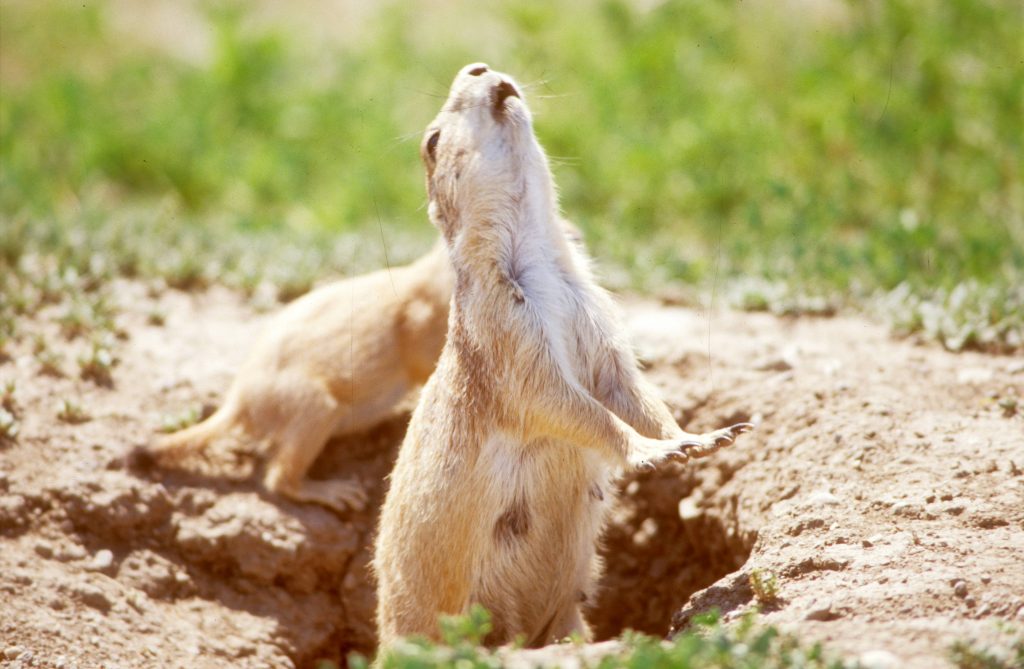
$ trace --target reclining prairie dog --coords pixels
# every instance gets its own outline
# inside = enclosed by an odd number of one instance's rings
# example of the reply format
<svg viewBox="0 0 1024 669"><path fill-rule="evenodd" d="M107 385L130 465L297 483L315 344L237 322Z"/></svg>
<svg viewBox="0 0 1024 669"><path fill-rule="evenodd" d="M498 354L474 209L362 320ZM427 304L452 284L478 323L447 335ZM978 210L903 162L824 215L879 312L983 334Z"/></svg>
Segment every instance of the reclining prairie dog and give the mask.
<svg viewBox="0 0 1024 669"><path fill-rule="evenodd" d="M358 482L345 480L313 481L304 477L330 436L364 430L386 419L396 404L427 380L434 368L444 342L453 278L444 244L438 243L432 251L410 265L334 282L297 299L272 320L236 376L219 410L201 423L162 438L133 454L136 463L199 471L211 475L223 474L223 463L238 455L266 453L265 487L295 501L318 503L339 511L365 506L365 494Z"/></svg>
<svg viewBox="0 0 1024 669"><path fill-rule="evenodd" d="M421 394L396 463L380 520L374 562L378 585L378 630L382 650L402 636L437 636L438 614L460 614L477 602L491 611L493 629L486 642L497 646L520 636L535 647L575 632L588 633L580 613L598 569L594 545L603 525L611 478L622 468L706 456L752 427L744 423L699 436L682 431L656 393L641 377L610 297L593 282L583 248L569 240L559 224L556 193L545 154L533 134L531 115L514 80L475 63L459 71L444 107L425 132L421 152L426 167L430 217L446 240L456 279L447 340L436 369Z"/></svg>

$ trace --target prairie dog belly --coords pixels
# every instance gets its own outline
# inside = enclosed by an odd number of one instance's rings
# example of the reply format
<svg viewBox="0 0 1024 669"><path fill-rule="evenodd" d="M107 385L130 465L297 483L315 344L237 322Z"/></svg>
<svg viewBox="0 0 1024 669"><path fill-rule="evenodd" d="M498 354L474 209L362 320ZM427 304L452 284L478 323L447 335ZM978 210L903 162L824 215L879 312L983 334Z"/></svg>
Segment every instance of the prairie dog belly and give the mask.
<svg viewBox="0 0 1024 669"><path fill-rule="evenodd" d="M493 623L495 636L500 638L506 629L527 631L527 643L536 635L542 635L554 616L589 597L595 545L610 498L610 475L606 465L593 455L569 444L548 440L538 440L525 444L506 434L499 433L490 437L482 447L477 469L488 497L480 531L489 550L484 551L474 572L479 575L472 598L496 614Z"/></svg>

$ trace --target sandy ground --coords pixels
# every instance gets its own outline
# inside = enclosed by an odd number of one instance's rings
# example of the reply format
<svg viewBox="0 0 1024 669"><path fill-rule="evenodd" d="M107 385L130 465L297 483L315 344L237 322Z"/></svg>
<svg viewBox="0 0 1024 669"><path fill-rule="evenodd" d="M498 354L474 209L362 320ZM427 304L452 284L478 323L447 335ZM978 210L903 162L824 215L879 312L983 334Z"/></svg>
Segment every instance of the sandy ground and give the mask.
<svg viewBox="0 0 1024 669"><path fill-rule="evenodd" d="M945 667L952 642L991 643L1004 620L1020 635L1024 620L1024 418L1006 399L1024 397L1024 363L1018 358L962 354L891 338L878 326L851 317L780 319L766 314L702 312L633 300L625 302L628 324L646 367L685 427L698 432L743 418L758 423L758 430L706 462L627 477L603 549L608 565L603 591L587 615L601 639L631 627L662 634L686 627L693 614L717 606L729 620L755 604L748 578L754 568L777 575L779 598L761 618L875 667ZM373 652L373 592L366 570L368 544L383 484L408 418L404 414L366 435L333 442L313 469L318 478L359 476L372 496L371 510L345 517L267 495L254 484L169 475L147 480L124 469L122 455L149 439L164 417L198 403L214 406L264 319L235 294L220 288L197 294L148 290L141 283L116 284L123 332L111 388L75 378L41 375L27 341L0 365L0 381L15 380L20 437L0 446L0 664L12 667L309 667L319 658L339 660L350 650ZM74 425L56 418L63 399L78 402L91 419ZM44 316L33 326L53 342L62 341ZM80 341L55 344L72 361ZM156 309L167 315L161 326L147 320Z"/></svg>

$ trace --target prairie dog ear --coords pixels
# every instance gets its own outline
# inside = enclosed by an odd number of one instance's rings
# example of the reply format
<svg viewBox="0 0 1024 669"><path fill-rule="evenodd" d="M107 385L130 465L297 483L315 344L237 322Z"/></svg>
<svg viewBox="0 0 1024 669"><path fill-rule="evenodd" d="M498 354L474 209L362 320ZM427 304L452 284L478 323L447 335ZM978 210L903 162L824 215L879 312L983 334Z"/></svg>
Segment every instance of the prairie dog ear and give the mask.
<svg viewBox="0 0 1024 669"><path fill-rule="evenodd" d="M440 128L431 126L427 129L421 142L420 149L420 156L426 168L428 176L432 175L437 163L437 152L442 132Z"/></svg>

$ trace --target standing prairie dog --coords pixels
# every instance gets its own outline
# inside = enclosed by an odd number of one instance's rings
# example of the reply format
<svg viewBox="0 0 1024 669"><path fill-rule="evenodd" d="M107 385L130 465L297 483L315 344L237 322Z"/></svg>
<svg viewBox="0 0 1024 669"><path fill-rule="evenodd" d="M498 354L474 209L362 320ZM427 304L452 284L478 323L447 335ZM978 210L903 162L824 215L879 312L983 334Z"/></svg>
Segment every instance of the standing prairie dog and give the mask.
<svg viewBox="0 0 1024 669"><path fill-rule="evenodd" d="M426 168L430 218L445 238L456 278L446 343L434 374L423 389L393 471L380 522L374 561L378 585L378 628L382 651L402 636L437 637L438 614L460 614L476 603L491 611L493 628L486 642L497 646L521 636L529 646L540 646L574 632L587 633L579 607L590 596L596 571L595 542L603 525L611 479L621 468L705 456L752 427L744 423L699 436L682 431L654 390L641 377L610 297L593 282L582 246L571 241L559 223L557 199L546 157L533 133L531 115L513 79L475 63L458 72L445 105L425 133L421 151Z"/></svg>
<svg viewBox="0 0 1024 669"><path fill-rule="evenodd" d="M307 471L331 436L365 430L387 418L396 404L427 380L434 368L444 342L453 278L444 244L437 243L433 250L412 264L331 283L296 300L273 319L236 376L221 407L204 422L162 438L133 454L136 464L154 463L160 466L198 471L212 475L223 473L224 462L259 451L268 454L264 484L270 490L296 501L318 503L339 511L364 507L367 498L359 482L348 480L313 481L306 478Z"/></svg>

